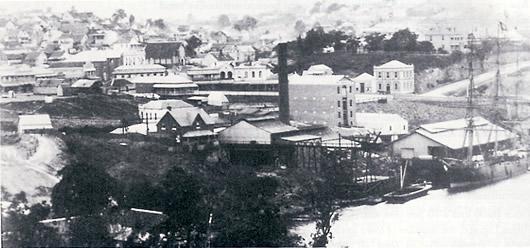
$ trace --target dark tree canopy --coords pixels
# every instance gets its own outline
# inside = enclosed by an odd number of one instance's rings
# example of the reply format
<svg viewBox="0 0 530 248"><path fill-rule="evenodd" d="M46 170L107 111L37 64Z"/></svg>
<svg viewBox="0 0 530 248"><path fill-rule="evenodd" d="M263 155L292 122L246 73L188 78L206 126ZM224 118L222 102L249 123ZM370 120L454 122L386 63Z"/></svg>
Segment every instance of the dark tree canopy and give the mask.
<svg viewBox="0 0 530 248"><path fill-rule="evenodd" d="M234 24L234 29L239 30L237 31L251 30L255 28L258 22L256 18L249 16L245 16L240 20L235 23Z"/></svg>
<svg viewBox="0 0 530 248"><path fill-rule="evenodd" d="M185 48L186 48L186 54L190 56L196 56L196 51L194 50L202 45L202 40L201 40L194 35L187 39L186 38L186 42L187 44Z"/></svg>
<svg viewBox="0 0 530 248"><path fill-rule="evenodd" d="M418 35L412 32L407 28L408 29L403 29L393 33L392 37L384 43L384 49L388 51L416 51L417 39Z"/></svg>
<svg viewBox="0 0 530 248"><path fill-rule="evenodd" d="M417 51L427 53L431 53L435 51L435 49L433 45L430 41L420 41L422 42L418 42L416 47Z"/></svg>
<svg viewBox="0 0 530 248"><path fill-rule="evenodd" d="M377 32L365 36L366 48L369 51L378 51L383 50L384 46L385 35Z"/></svg>

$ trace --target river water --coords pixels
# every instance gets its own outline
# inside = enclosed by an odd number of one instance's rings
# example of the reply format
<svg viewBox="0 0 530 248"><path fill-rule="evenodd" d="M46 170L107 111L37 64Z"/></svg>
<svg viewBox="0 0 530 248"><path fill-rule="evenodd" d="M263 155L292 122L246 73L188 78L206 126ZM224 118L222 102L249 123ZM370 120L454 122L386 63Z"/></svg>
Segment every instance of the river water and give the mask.
<svg viewBox="0 0 530 248"><path fill-rule="evenodd" d="M530 247L530 172L523 175L470 191L458 193L448 193L446 189L430 191L427 196L413 200L403 204L389 204L383 203L373 206L362 206L346 208L341 211L339 219L332 226L333 237L329 243L329 247L477 247L497 247L501 246L518 247ZM306 241L310 240L310 235L314 230L314 223L297 227L295 232L304 237Z"/></svg>

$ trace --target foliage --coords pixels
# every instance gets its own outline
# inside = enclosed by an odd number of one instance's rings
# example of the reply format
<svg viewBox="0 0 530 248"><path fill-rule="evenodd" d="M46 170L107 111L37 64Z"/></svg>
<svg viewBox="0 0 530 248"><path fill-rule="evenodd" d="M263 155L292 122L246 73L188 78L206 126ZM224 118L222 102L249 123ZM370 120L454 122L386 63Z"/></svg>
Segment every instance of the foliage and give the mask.
<svg viewBox="0 0 530 248"><path fill-rule="evenodd" d="M123 19L127 17L127 15L124 9L118 9L113 13L111 18L113 23L116 23Z"/></svg>
<svg viewBox="0 0 530 248"><path fill-rule="evenodd" d="M418 42L416 46L416 50L420 52L427 53L431 53L435 51L435 49L433 45L430 41L420 41L422 42Z"/></svg>
<svg viewBox="0 0 530 248"><path fill-rule="evenodd" d="M70 239L70 245L77 247L108 247L112 244L113 240L108 231L108 222L105 218L105 216L97 215L92 215L90 216L80 216L72 219L67 233Z"/></svg>
<svg viewBox="0 0 530 248"><path fill-rule="evenodd" d="M41 223L39 221L49 218L51 207L48 203L44 202L36 204L30 207L27 204L27 200L23 191L10 197L3 194L4 200L12 201L9 207L2 215L2 245L6 247L56 247L62 245L61 237L56 233L55 229L48 227Z"/></svg>
<svg viewBox="0 0 530 248"><path fill-rule="evenodd" d="M167 25L165 23L163 19L156 19L153 23L153 25L157 27L162 30L163 30L167 29Z"/></svg>
<svg viewBox="0 0 530 248"><path fill-rule="evenodd" d="M376 33L372 33L365 36L366 48L369 51L378 51L383 50L384 46L385 35L380 33L374 32Z"/></svg>
<svg viewBox="0 0 530 248"><path fill-rule="evenodd" d="M102 213L108 206L113 196L117 198L120 194L117 182L107 174L102 166L96 164L90 165L84 162L74 162L65 166L59 173L62 177L61 181L54 186L52 193L52 200L54 213L59 216L73 216L96 215Z"/></svg>
<svg viewBox="0 0 530 248"><path fill-rule="evenodd" d="M225 14L221 15L220 15L217 20L217 24L222 28L230 26L231 24L230 18Z"/></svg>
<svg viewBox="0 0 530 248"><path fill-rule="evenodd" d="M244 16L242 19L234 23L233 28L239 31L246 31L251 30L255 28L258 22L256 18L249 16Z"/></svg>
<svg viewBox="0 0 530 248"><path fill-rule="evenodd" d="M398 31L394 33L393 34L391 38L385 41L384 45L384 49L387 51L417 51L417 39L418 35L412 32L407 28L408 29L403 29Z"/></svg>
<svg viewBox="0 0 530 248"><path fill-rule="evenodd" d="M196 51L194 50L202 45L202 40L201 40L194 35L187 39L186 38L186 42L187 44L185 48L186 50L186 54L189 56L196 56Z"/></svg>
<svg viewBox="0 0 530 248"><path fill-rule="evenodd" d="M297 34L299 34L299 35L305 32L306 32L307 27L305 23L304 24L303 20L297 20L295 24L294 28Z"/></svg>
<svg viewBox="0 0 530 248"><path fill-rule="evenodd" d="M289 246L296 245L297 238L290 235L288 229L289 222L280 212L281 202L278 196L279 182L277 178L268 176L258 176L248 168L234 167L226 174L223 193L219 200L220 204L216 209L213 220L216 233L214 241L214 246L247 247L266 247Z"/></svg>

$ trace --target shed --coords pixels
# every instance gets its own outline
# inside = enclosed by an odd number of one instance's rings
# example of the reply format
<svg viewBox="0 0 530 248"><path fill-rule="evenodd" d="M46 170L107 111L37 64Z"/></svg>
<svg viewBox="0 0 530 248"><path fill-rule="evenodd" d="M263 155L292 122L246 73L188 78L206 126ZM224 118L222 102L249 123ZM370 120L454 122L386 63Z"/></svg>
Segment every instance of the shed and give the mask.
<svg viewBox="0 0 530 248"><path fill-rule="evenodd" d="M18 128L18 132L21 133L35 133L53 129L53 128L50 117L48 114L37 114L35 115L20 115L19 117Z"/></svg>

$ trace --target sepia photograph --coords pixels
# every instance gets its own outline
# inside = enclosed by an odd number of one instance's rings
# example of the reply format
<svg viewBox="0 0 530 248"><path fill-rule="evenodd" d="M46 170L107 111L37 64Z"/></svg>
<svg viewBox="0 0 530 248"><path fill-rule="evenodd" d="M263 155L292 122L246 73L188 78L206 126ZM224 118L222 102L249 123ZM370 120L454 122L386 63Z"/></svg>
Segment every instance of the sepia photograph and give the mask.
<svg viewBox="0 0 530 248"><path fill-rule="evenodd" d="M0 167L1 247L152 247L175 248L246 247L530 247L530 124L530 0L54 0L0 0Z"/></svg>

